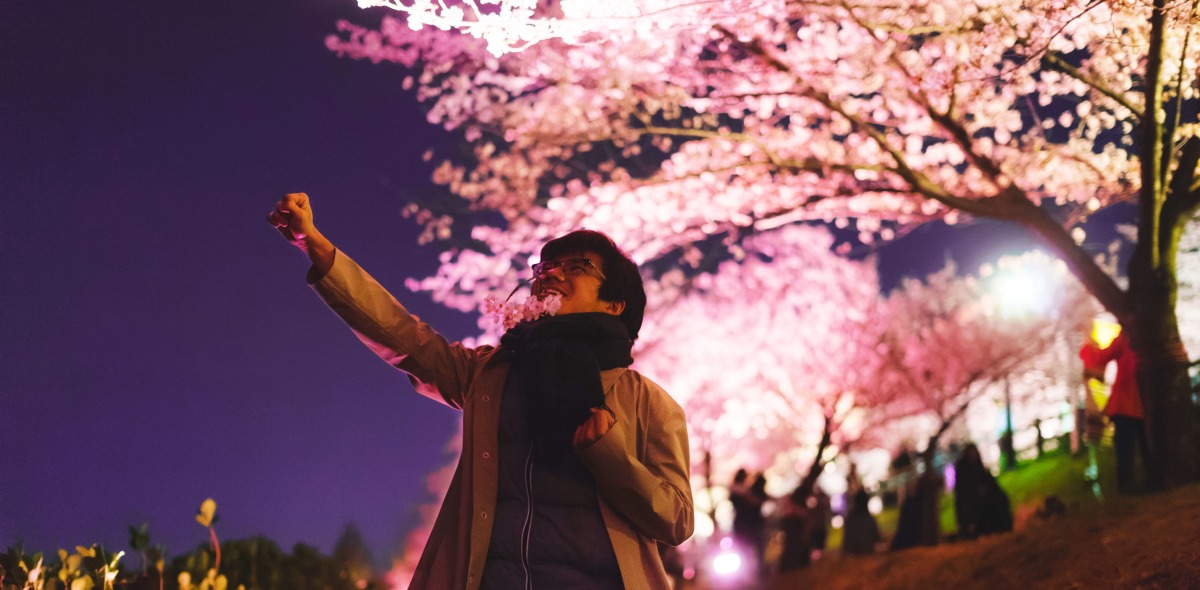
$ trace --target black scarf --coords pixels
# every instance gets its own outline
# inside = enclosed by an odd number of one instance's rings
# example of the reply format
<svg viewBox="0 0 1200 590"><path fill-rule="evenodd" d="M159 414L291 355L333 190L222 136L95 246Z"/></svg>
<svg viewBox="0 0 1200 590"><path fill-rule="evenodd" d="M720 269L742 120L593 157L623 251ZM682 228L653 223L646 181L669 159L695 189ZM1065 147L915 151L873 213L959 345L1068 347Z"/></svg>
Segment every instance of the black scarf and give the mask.
<svg viewBox="0 0 1200 590"><path fill-rule="evenodd" d="M501 348L507 351L512 363L509 379L516 379L515 384L527 398L528 417L535 456L547 460L552 464L560 464L572 449L572 439L576 428L590 417L590 408L604 406L604 395L600 375L601 370L630 366L632 342L624 325L618 317L599 312L551 316L514 326L501 339Z"/></svg>

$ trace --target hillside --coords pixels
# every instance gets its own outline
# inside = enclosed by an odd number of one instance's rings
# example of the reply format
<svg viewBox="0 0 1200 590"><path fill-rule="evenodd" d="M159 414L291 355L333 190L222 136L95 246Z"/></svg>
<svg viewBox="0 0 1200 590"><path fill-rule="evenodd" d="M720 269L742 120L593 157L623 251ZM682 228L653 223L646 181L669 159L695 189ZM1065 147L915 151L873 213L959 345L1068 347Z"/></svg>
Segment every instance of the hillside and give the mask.
<svg viewBox="0 0 1200 590"><path fill-rule="evenodd" d="M858 558L843 558L835 554L805 570L779 578L769 587L773 590L816 588L824 590L864 588L898 589L917 588L1195 588L1200 581L1200 486L1191 486L1166 493L1112 498L1102 505L1083 506L1046 520L1031 516L1017 532L976 540Z"/></svg>

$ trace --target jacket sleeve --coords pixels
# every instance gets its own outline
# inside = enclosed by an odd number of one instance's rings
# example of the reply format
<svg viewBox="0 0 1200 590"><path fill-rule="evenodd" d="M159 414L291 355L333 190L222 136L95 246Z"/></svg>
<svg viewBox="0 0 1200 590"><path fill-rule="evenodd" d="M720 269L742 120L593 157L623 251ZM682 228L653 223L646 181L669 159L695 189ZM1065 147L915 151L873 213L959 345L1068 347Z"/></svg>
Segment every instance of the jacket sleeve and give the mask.
<svg viewBox="0 0 1200 590"><path fill-rule="evenodd" d="M591 446L579 452L595 479L598 492L604 501L631 524L636 531L648 537L670 545L677 545L691 537L694 527L694 513L689 476L690 469L688 437L684 412L663 390L653 387L646 392L648 399L645 415L638 414L635 424L625 424L619 419L612 429ZM645 441L644 459L640 459L622 445L628 435L627 428L639 428L644 431L637 438Z"/></svg>
<svg viewBox="0 0 1200 590"><path fill-rule="evenodd" d="M337 251L334 263L329 272L311 284L313 290L351 329L368 348L386 362L408 374L416 390L421 394L461 410L478 357L486 350L467 348L458 343L450 343L430 326L411 314L387 291L342 251Z"/></svg>

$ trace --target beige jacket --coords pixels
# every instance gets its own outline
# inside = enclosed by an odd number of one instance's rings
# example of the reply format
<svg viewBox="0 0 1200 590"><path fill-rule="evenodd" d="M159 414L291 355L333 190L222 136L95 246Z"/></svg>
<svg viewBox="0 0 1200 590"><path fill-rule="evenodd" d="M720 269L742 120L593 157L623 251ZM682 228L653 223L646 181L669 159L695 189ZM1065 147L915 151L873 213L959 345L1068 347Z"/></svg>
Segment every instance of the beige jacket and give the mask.
<svg viewBox="0 0 1200 590"><path fill-rule="evenodd" d="M412 588L436 590L478 589L487 556L498 485L498 429L500 400L509 363L498 358L493 347L470 348L447 341L429 326L407 312L401 304L340 250L330 271L312 285L316 292L374 353L393 366L408 374L418 393L463 411L463 442L458 465L413 578ZM607 404L616 414L616 425L595 444L579 453L596 480L599 505L627 589L666 589L670 587L655 542L677 545L692 536L694 519L689 473L689 449L684 412L661 387L632 370L621 368L601 372Z"/></svg>

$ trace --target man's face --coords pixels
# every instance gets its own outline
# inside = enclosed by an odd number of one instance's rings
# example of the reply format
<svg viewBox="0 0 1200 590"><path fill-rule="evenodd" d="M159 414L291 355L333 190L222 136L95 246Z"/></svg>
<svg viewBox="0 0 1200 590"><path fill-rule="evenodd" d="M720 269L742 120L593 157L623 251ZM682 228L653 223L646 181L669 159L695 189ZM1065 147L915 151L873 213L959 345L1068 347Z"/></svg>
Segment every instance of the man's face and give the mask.
<svg viewBox="0 0 1200 590"><path fill-rule="evenodd" d="M603 281L604 272L602 258L594 252L585 251L566 254L557 258L543 261L550 269L534 277L532 292L537 298L548 292L556 292L561 295L561 305L556 315L592 312L600 312L618 315L624 310L623 302L608 302L600 299L599 291Z"/></svg>

